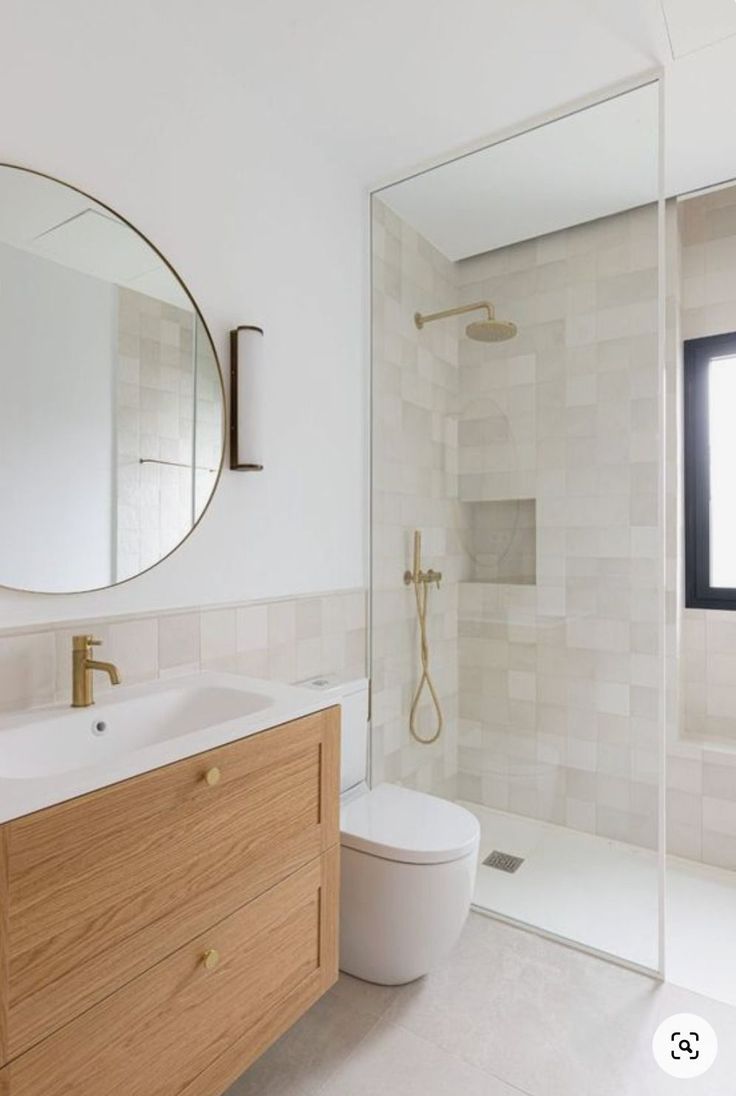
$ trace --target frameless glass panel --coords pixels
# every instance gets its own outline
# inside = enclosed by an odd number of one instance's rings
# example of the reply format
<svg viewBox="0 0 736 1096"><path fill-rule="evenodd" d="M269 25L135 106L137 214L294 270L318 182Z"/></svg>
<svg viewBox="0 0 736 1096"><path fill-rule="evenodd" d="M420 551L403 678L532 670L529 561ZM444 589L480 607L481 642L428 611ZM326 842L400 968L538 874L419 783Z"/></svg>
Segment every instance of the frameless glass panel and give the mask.
<svg viewBox="0 0 736 1096"><path fill-rule="evenodd" d="M659 313L658 88L655 83L578 112L383 190L374 196L373 561L374 774L453 797L480 819L482 839L474 902L481 909L654 970L659 965L659 799L663 568L659 489L661 471ZM414 555L415 529L422 532L421 556ZM441 586L426 581L428 572L442 572Z"/></svg>
<svg viewBox="0 0 736 1096"><path fill-rule="evenodd" d="M736 392L736 289L736 181L681 198L668 221L668 247L676 260L669 298L677 302L684 344L682 356L668 354L668 498L677 499L685 516L686 536L682 538L672 509L668 527L669 558L685 572L687 584L670 583L668 635L677 635L676 656L667 660L678 688L668 728L667 756L673 778L667 792L667 980L736 1006L736 935L731 931L736 920L736 786L734 760L736 745L736 615L733 591L736 586L734 510L734 411Z"/></svg>

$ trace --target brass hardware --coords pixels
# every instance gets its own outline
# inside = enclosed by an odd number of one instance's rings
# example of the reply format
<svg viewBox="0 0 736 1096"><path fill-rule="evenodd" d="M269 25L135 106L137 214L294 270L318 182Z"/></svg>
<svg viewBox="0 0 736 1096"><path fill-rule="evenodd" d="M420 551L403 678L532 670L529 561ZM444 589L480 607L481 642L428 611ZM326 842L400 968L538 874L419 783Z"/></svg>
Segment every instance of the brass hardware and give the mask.
<svg viewBox="0 0 736 1096"><path fill-rule="evenodd" d="M420 649L421 675L411 704L409 718L409 727L412 737L421 744L431 744L437 741L443 729L444 719L440 700L430 670L430 652L427 623L429 588L434 582L439 590L442 573L431 569L424 573L421 568L421 532L415 529L414 538L413 570L404 572L404 581L407 586L413 585L414 589L420 636ZM426 685L436 716L436 726L432 734L425 738L420 735L418 727L418 708Z"/></svg>
<svg viewBox="0 0 736 1096"><path fill-rule="evenodd" d="M211 971L217 968L220 960L219 952L215 949L209 949L202 955L202 963L206 970Z"/></svg>
<svg viewBox="0 0 736 1096"><path fill-rule="evenodd" d="M485 309L487 312L487 318L489 322L495 319L495 311L493 305L487 301L480 301L469 305L456 307L430 314L422 314L418 312L414 313L414 318L416 327L421 330L425 324L433 321L463 314L473 311Z"/></svg>
<svg viewBox="0 0 736 1096"><path fill-rule="evenodd" d="M107 673L113 685L118 685L121 680L116 666L109 662L95 660L91 658L92 647L101 645L101 641L88 634L73 636L72 647L72 707L87 707L94 704L93 679L93 671L99 671Z"/></svg>
<svg viewBox="0 0 736 1096"><path fill-rule="evenodd" d="M416 574L411 571L405 571L404 576L404 583L408 586L414 584L424 584L429 585L436 584L437 588L440 588L442 577L442 572L438 572L431 569L426 572L420 571Z"/></svg>
<svg viewBox="0 0 736 1096"><path fill-rule="evenodd" d="M208 786L212 787L218 784L221 779L221 770L216 766L209 769L204 775L204 779Z"/></svg>
<svg viewBox="0 0 736 1096"><path fill-rule="evenodd" d="M488 301L479 301L470 304L444 310L429 314L415 312L414 317L415 326L421 331L427 323L480 310L485 310L487 315L486 319L482 321L475 321L468 324L465 330L467 337L476 341L487 342L501 342L516 337L518 330L516 324L510 321L496 320L494 305Z"/></svg>
<svg viewBox="0 0 736 1096"><path fill-rule="evenodd" d="M416 530L414 536L414 553L413 570L407 570L404 574L404 582L406 586L415 585L422 585L426 586L436 584L438 590L442 579L442 572L435 571L431 568L425 572L421 570L421 532Z"/></svg>

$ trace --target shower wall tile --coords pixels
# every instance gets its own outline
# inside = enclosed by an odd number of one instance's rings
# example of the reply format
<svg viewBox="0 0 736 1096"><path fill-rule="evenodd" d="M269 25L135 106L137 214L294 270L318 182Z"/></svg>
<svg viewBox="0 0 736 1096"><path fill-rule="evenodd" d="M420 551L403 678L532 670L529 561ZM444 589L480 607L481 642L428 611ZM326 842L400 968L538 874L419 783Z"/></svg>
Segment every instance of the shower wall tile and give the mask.
<svg viewBox="0 0 736 1096"><path fill-rule="evenodd" d="M375 334L374 648L376 720L374 756L375 773L589 832L651 847L656 846L660 768L659 475L657 332L657 229L654 209L644 208L451 265L389 211L377 211ZM679 411L682 402L679 339L736 328L736 221L718 219L718 210L736 203L736 189L695 200L667 210L668 257L667 390L670 412L667 459L668 850L674 854L736 869L736 695L732 671L736 656L736 614L683 610ZM417 667L415 609L400 577L410 558L413 526L424 528L426 557L452 577L454 599L434 602L432 654L450 701L457 694L457 745L448 737L443 751L417 747L408 739L407 718ZM512 506L517 499L535 499L536 585L476 580L499 577L499 539L493 541L495 574L481 573L472 504ZM411 313L484 298L493 299L498 315L517 321L520 335L509 344L481 345L462 337L462 322L431 325L418 340Z"/></svg>
<svg viewBox="0 0 736 1096"><path fill-rule="evenodd" d="M658 691L657 574L657 239L654 209L624 214L459 263L460 302L491 298L498 313L519 323L519 336L511 342L487 346L460 339L459 495L467 503L525 497L536 500L536 584L531 586L469 582L460 585L460 715L478 746L460 753L459 784L468 786L475 767L481 771L481 802L650 847L656 843L658 761L656 723ZM471 660L472 675L463 675L464 660Z"/></svg>
<svg viewBox="0 0 736 1096"><path fill-rule="evenodd" d="M373 708L373 776L454 795L458 744L457 699L458 688L457 615L458 583L463 567L461 540L467 520L458 506L457 405L459 390L458 347L459 322L451 319L417 330L413 320L415 311L430 312L455 305L458 293L456 267L380 201L374 201L373 390L373 604L372 608ZM409 711L419 675L417 614L414 591L403 582L404 571L412 567L414 529L423 531L423 567L443 571L442 587L429 591L428 616L431 668L444 713L444 731L438 742L430 746L418 745L409 734ZM432 734L436 717L425 690L418 709L418 726L424 736Z"/></svg>

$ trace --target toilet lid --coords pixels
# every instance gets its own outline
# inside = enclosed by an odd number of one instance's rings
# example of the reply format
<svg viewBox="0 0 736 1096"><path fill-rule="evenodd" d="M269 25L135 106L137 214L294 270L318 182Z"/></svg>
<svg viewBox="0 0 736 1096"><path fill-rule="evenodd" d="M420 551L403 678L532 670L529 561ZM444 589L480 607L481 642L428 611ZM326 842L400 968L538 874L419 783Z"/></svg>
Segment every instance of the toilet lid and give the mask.
<svg viewBox="0 0 736 1096"><path fill-rule="evenodd" d="M439 863L456 860L476 850L479 840L480 828L477 818L463 807L449 801L392 784L381 784L343 806L341 810L341 842L343 846L395 861L422 864Z"/></svg>

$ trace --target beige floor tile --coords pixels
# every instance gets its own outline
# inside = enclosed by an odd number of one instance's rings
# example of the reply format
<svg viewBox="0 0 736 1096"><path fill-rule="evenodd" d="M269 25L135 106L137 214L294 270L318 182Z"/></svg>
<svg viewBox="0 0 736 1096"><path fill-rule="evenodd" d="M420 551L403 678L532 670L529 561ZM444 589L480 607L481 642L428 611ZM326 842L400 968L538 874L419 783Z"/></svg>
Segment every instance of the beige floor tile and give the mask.
<svg viewBox="0 0 736 1096"><path fill-rule="evenodd" d="M675 1096L683 1092L682 1083L663 1074L654 1063L650 1048L651 1036L661 1020L678 1012L695 1012L710 1021L719 1036L720 1055L709 1073L686 1084L689 1096L736 1096L736 1009L643 976L474 913L452 955L425 979L399 988L373 986L347 976L231 1088L227 1096L455 1096L617 1096Z"/></svg>
<svg viewBox="0 0 736 1096"><path fill-rule="evenodd" d="M379 1004L383 987L367 987L353 979L342 976L340 982L244 1074L224 1096L314 1096L340 1068L360 1042L376 1024L386 1004Z"/></svg>
<svg viewBox="0 0 736 1096"><path fill-rule="evenodd" d="M481 1070L487 1070L535 1096L662 1096L680 1091L679 1082L662 1074L650 1055L651 1036L661 1020L677 1012L692 1011L708 1019L718 1032L722 1051L710 1073L689 1083L688 1091L699 1096L729 1096L736 1091L736 1010L513 928L473 914L462 939L452 956L428 978L403 988L387 1017Z"/></svg>
<svg viewBox="0 0 736 1096"><path fill-rule="evenodd" d="M405 1029L383 1020L361 1042L346 1064L322 1091L322 1096L387 1096L448 1096L455 1093L464 1096L519 1096L519 1091L457 1059L435 1045Z"/></svg>

